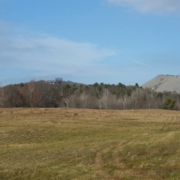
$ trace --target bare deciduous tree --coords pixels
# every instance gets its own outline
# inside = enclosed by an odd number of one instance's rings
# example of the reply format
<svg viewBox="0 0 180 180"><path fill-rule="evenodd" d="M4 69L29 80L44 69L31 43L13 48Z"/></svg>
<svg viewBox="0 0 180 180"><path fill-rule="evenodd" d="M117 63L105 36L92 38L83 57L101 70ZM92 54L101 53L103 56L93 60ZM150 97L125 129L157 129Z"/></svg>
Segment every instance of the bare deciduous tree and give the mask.
<svg viewBox="0 0 180 180"><path fill-rule="evenodd" d="M63 82L62 78L56 78L54 83L55 87L58 92L59 100L61 103L62 99L64 103L67 108L69 107L69 101L65 94L67 93L64 91L63 90Z"/></svg>

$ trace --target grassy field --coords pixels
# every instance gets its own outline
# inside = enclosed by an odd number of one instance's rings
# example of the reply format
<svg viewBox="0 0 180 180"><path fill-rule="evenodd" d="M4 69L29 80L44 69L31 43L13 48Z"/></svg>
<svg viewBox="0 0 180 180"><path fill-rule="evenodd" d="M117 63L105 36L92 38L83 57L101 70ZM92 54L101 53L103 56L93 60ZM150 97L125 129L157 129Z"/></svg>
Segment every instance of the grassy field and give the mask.
<svg viewBox="0 0 180 180"><path fill-rule="evenodd" d="M180 112L157 110L140 110L124 111L92 110L64 109L25 109L0 109L0 180L142 180L180 180Z"/></svg>

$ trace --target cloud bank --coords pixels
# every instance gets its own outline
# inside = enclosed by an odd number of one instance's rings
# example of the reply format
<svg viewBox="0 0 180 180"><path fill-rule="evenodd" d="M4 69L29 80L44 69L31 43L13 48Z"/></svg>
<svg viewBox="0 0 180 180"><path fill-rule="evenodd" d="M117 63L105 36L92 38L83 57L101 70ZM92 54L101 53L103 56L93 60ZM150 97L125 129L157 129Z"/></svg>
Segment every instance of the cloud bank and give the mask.
<svg viewBox="0 0 180 180"><path fill-rule="evenodd" d="M1 27L6 24L0 21L0 69L8 69L24 71L34 71L39 72L38 77L42 73L50 76L56 75L63 76L64 74L72 76L75 75L84 75L97 73L103 70L103 65L102 61L110 56L113 56L115 53L111 50L106 49L90 43L84 43L74 42L69 40L63 39L58 38L47 35L38 34L34 35L27 35L25 32L17 34L18 31L9 31L13 28ZM106 70L105 66L104 73Z"/></svg>
<svg viewBox="0 0 180 180"><path fill-rule="evenodd" d="M107 0L107 2L117 5L122 6L129 6L135 9L140 12L147 13L153 12L158 13L169 13L180 12L180 1L178 0Z"/></svg>

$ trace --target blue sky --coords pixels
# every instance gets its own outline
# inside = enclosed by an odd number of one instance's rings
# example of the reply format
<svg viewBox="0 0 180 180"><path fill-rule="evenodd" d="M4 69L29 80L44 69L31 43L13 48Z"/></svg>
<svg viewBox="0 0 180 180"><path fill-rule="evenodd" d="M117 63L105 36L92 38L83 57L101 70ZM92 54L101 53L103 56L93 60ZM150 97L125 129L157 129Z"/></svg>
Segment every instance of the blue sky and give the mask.
<svg viewBox="0 0 180 180"><path fill-rule="evenodd" d="M0 84L5 85L11 83L26 82L32 80L48 80L60 77L67 80L89 84L97 82L116 84L120 82L128 85L138 83L141 85L151 79L160 74L165 74L180 75L179 69L180 61L179 41L180 23L180 0L74 0L0 0Z"/></svg>

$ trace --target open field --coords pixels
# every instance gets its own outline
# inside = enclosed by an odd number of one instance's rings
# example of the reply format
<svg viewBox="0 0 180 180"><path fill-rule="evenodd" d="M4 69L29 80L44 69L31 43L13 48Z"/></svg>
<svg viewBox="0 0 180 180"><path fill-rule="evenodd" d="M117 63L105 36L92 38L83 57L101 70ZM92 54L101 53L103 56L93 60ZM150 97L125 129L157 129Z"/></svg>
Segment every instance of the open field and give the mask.
<svg viewBox="0 0 180 180"><path fill-rule="evenodd" d="M180 112L157 110L140 110L124 111L92 110L63 109L0 109L0 180L141 180L165 180L180 180Z"/></svg>

